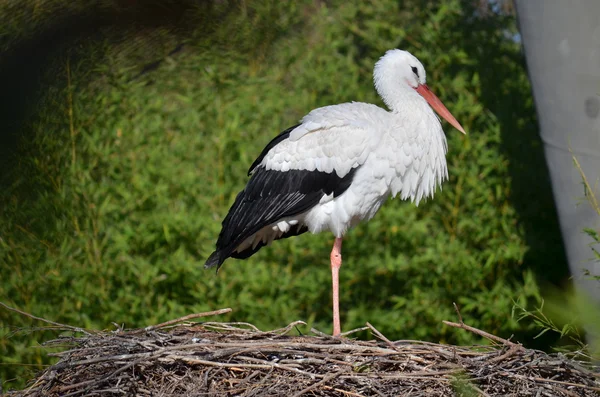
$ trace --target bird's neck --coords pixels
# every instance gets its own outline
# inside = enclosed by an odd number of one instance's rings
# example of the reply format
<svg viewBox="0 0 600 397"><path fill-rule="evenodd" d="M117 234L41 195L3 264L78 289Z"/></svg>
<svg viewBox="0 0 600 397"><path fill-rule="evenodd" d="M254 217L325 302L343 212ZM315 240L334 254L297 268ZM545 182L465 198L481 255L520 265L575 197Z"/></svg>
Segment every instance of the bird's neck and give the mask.
<svg viewBox="0 0 600 397"><path fill-rule="evenodd" d="M390 85L377 87L378 93L388 108L395 113L400 113L412 108L417 104L426 104L426 101L415 90L408 86L399 89L396 87L394 88Z"/></svg>

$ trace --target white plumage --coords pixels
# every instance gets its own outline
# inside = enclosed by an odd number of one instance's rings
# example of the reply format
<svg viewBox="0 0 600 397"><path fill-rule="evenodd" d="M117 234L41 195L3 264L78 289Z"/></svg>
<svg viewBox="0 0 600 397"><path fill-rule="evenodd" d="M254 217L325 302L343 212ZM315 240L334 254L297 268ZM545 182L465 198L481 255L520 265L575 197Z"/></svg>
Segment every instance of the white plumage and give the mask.
<svg viewBox="0 0 600 397"><path fill-rule="evenodd" d="M240 193L224 222L215 253L208 260L206 266L220 266L227 256L245 258L276 239L292 236L308 231L315 233L328 230L337 237L332 254L332 269L334 273L334 334L339 333L339 314L336 325L337 283L337 269L341 263L341 254L336 249L346 231L360 222L371 219L389 196L411 199L417 206L423 198L432 197L437 187L448 177L446 161L447 143L439 119L429 105L464 134L462 127L426 86L425 70L420 62L407 51L390 50L375 64L374 81L376 89L390 110L388 111L371 104L352 102L315 109L305 116L299 125L284 131L269 144L250 169L251 180L245 190Z"/></svg>

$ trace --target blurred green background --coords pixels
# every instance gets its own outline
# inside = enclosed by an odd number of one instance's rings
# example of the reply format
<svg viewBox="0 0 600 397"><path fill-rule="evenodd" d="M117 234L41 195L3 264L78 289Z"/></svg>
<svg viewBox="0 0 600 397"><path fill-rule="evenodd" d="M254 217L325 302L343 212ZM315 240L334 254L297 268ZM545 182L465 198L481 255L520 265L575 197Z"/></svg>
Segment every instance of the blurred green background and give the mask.
<svg viewBox="0 0 600 397"><path fill-rule="evenodd" d="M57 322L97 329L112 329L112 322L138 328L195 312L231 307L234 312L216 320L250 322L263 329L278 328L300 318L323 332L331 332L329 253L333 239L329 234L309 235L278 242L245 261L228 260L218 275L201 267L213 249L223 217L247 179L247 168L271 138L315 107L355 100L383 105L372 87L372 65L389 48L409 49L425 65L429 84L469 133L465 137L445 124L449 145L448 160L450 179L434 199L417 206L398 200L389 201L373 220L346 235L341 281L341 324L346 331L370 322L388 337L465 344L482 342L473 335L444 326L440 321L456 319L452 303L457 302L466 323L503 337L513 336L530 347L547 349L555 340L549 334L533 339L539 331L528 321L517 322L510 314L515 301L528 308L539 304L546 284L563 285L568 274L511 1L446 0L306 1L177 1L105 0L93 1L26 0L3 3L0 22L0 301ZM4 389L20 387L50 360L37 345L57 335L49 332L23 332L18 329L43 325L0 308L0 375Z"/></svg>

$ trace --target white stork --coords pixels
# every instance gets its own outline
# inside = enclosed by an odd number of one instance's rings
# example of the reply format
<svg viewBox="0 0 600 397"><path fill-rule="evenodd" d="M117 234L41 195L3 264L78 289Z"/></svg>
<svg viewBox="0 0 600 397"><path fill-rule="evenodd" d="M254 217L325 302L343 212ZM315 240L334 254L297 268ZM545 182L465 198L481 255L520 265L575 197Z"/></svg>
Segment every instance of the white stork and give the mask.
<svg viewBox="0 0 600 397"><path fill-rule="evenodd" d="M423 198L432 197L438 185L448 178L446 159L447 143L440 121L431 108L464 134L464 129L426 85L426 73L420 61L407 51L392 49L379 59L374 68L374 83L376 90L390 110L385 110L372 104L353 102L317 108L305 116L299 124L285 130L268 143L248 171L250 178L245 188L238 195L223 222L215 249L206 262L205 267L221 266L227 258L246 259L275 240L299 235L308 231L316 233L328 230L336 236L330 256L333 292L333 335L340 335L338 275L342 260L342 238L347 231L361 221L370 220L390 195L409 199L417 205Z"/></svg>

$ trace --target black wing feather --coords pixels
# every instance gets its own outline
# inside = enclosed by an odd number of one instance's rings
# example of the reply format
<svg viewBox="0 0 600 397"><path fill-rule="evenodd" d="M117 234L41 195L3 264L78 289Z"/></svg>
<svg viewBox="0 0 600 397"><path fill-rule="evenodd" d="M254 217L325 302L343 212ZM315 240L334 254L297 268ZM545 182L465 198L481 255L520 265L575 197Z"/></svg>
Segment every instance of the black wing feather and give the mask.
<svg viewBox="0 0 600 397"><path fill-rule="evenodd" d="M357 168L352 169L346 176L340 178L335 172L329 173L316 171L298 170L281 171L267 170L261 165L255 171L245 189L239 193L222 224L222 229L217 242L215 251L206 262L205 267L220 266L224 260L231 256L243 259L249 257L261 248L265 244L259 244L256 248L233 253L241 243L264 227L275 223L281 219L303 213L319 203L323 196L333 193L338 196L345 192L350 185ZM300 225L291 229L287 234L279 238L284 238L300 234L306 231Z"/></svg>

